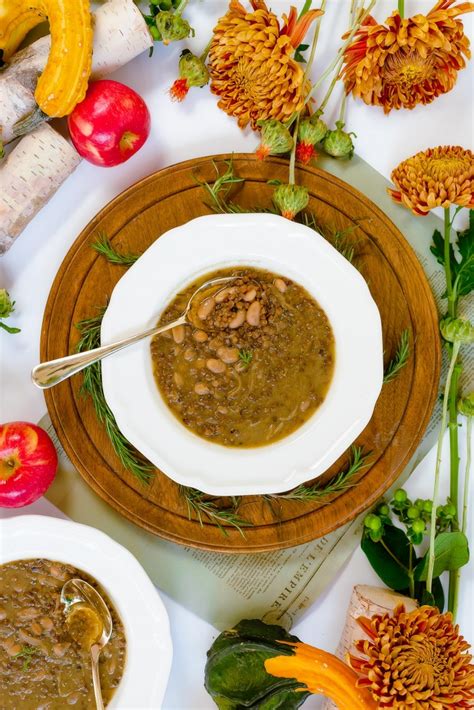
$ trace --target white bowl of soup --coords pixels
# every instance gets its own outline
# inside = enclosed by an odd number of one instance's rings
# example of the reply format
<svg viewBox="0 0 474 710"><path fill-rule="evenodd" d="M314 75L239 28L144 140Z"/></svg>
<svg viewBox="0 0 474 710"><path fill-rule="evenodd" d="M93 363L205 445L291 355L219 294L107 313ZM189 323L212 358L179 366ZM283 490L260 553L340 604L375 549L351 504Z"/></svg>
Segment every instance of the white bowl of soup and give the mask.
<svg viewBox="0 0 474 710"><path fill-rule="evenodd" d="M102 323L101 340L103 345L159 323L170 322L183 312L190 293L203 282L215 277L232 277L232 281L203 294L191 324L144 341L102 361L104 394L123 434L138 450L174 481L214 495L246 495L284 492L323 473L348 447L368 424L383 383L383 352L380 314L365 281L357 269L313 229L268 213L202 216L162 235L121 278L114 290Z"/></svg>
<svg viewBox="0 0 474 710"><path fill-rule="evenodd" d="M2 629L0 636L0 707L4 710L29 710L95 707L90 664L90 653L70 634L60 597L63 584L71 578L81 578L94 586L102 595L112 615L113 629L110 641L102 650L99 663L102 693L106 707L134 710L161 707L171 667L172 646L167 613L157 591L143 569L130 552L97 529L70 521L43 516L24 515L0 521L0 625Z"/></svg>

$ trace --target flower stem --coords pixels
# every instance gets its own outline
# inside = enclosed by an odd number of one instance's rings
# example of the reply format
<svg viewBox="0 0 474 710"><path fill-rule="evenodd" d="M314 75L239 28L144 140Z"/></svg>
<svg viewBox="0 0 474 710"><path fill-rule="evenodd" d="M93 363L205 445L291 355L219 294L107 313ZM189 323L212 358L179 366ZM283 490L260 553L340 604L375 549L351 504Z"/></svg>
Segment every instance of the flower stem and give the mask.
<svg viewBox="0 0 474 710"><path fill-rule="evenodd" d="M432 589L433 572L435 556L434 549L436 530L436 514L438 501L440 472L444 435L447 423L448 405L448 399L452 377L460 346L460 342L454 342L452 349L451 358L445 384L442 411L442 416L437 446L434 487L431 516L430 539L428 558L428 568L426 584L427 591L431 593Z"/></svg>
<svg viewBox="0 0 474 710"><path fill-rule="evenodd" d="M176 12L177 15L181 15L182 13L185 9L189 1L190 0L181 0L181 1L175 12Z"/></svg>
<svg viewBox="0 0 474 710"><path fill-rule="evenodd" d="M306 98L305 103L306 105L310 100L315 92L324 81L333 71L340 61L343 60L345 50L351 43L354 36L359 29L363 21L370 13L370 12L378 0L371 0L371 1L366 10L361 13L357 21L352 28L347 39L339 49L335 57L323 73L315 83Z"/></svg>
<svg viewBox="0 0 474 710"><path fill-rule="evenodd" d="M298 135L298 130L300 118L300 113L298 113L293 134L293 145L290 157L289 166L289 184L295 184L295 173L296 151Z"/></svg>
<svg viewBox="0 0 474 710"><path fill-rule="evenodd" d="M343 59L341 59L335 70L333 78L323 99L318 108L318 112L320 115L323 113L336 84L339 78L339 73L343 63Z"/></svg>
<svg viewBox="0 0 474 710"><path fill-rule="evenodd" d="M201 54L199 58L203 61L206 61L207 58L209 53L212 42L212 39L211 39L206 46Z"/></svg>
<svg viewBox="0 0 474 710"><path fill-rule="evenodd" d="M409 554L409 569L408 573L409 579L409 594L411 598L415 598L415 586L413 568L413 547L410 543Z"/></svg>
<svg viewBox="0 0 474 710"><path fill-rule="evenodd" d="M471 459L472 457L471 452L472 446L471 442L473 433L472 426L473 416L467 416L467 439L466 462L466 466L464 480L463 502L462 523L461 529L464 534L466 534L467 526L467 514L469 494L469 484L471 464Z"/></svg>
<svg viewBox="0 0 474 710"><path fill-rule="evenodd" d="M463 534L466 534L467 526L467 515L469 491L469 483L471 464L471 441L473 433L472 428L472 423L473 417L469 416L467 419L467 438L466 461L466 466L464 478L463 505L461 530ZM452 612L454 621L456 619L459 597L459 592L461 573L461 569L458 568L450 572L450 583L448 597L448 609Z"/></svg>
<svg viewBox="0 0 474 710"><path fill-rule="evenodd" d="M398 12L402 20L404 17L404 0L398 0Z"/></svg>
<svg viewBox="0 0 474 710"><path fill-rule="evenodd" d="M339 123L345 124L345 112L346 108L347 94L345 90L343 90L343 95L340 108L338 124Z"/></svg>
<svg viewBox="0 0 474 710"><path fill-rule="evenodd" d="M310 54L304 73L302 85L304 86L305 82L308 77L312 67L314 60L317 46L319 38L322 16L321 16L316 20L316 24L314 32ZM322 0L320 8L323 12L325 10L326 0Z"/></svg>
<svg viewBox="0 0 474 710"><path fill-rule="evenodd" d="M451 244L450 239L451 229L450 208L448 207L444 209L444 260L448 305L448 315L455 318L456 304L455 299L453 296L453 289L451 267Z"/></svg>

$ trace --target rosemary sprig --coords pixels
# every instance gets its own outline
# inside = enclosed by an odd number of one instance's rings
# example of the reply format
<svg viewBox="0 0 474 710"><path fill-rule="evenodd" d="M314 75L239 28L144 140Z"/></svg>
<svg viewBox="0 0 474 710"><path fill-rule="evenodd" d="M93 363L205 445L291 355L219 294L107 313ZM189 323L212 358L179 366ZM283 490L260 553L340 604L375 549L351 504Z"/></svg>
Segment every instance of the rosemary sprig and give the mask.
<svg viewBox="0 0 474 710"><path fill-rule="evenodd" d="M325 497L333 494L342 492L355 485L352 481L354 476L368 466L371 452L363 453L363 447L352 445L348 466L337 474L326 484L322 486L318 483L311 485L302 484L287 493L273 495L270 497L288 500L294 500L303 502L320 501Z"/></svg>
<svg viewBox="0 0 474 710"><path fill-rule="evenodd" d="M356 252L354 242L348 238L359 226L359 221L352 225L340 230L333 229L323 225L319 222L313 213L304 212L297 216L296 219L310 228L320 233L338 250L350 263L354 265L354 260L356 256Z"/></svg>
<svg viewBox="0 0 474 710"><path fill-rule="evenodd" d="M129 253L122 253L118 251L113 247L111 242L107 235L103 232L99 232L96 240L91 243L91 247L100 254L104 256L110 263L118 265L130 266L136 262L141 255Z"/></svg>
<svg viewBox="0 0 474 710"><path fill-rule="evenodd" d="M242 363L247 367L249 366L253 358L253 354L252 351L244 349L240 349L238 355L239 353L239 358Z"/></svg>
<svg viewBox="0 0 474 710"><path fill-rule="evenodd" d="M409 330L405 329L401 334L395 355L390 361L385 369L383 382L384 384L393 380L406 365L410 356Z"/></svg>
<svg viewBox="0 0 474 710"><path fill-rule="evenodd" d="M28 646L22 646L21 650L13 656L16 658L24 658L22 668L23 671L27 670L31 662L31 657L36 654L38 654L38 649L34 647Z"/></svg>
<svg viewBox="0 0 474 710"><path fill-rule="evenodd" d="M229 208L227 204L226 199L233 185L242 183L246 179L237 177L234 172L232 159L224 162L226 169L221 176L218 166L215 161L212 161L217 176L215 182L211 184L207 182L198 181L211 199L211 203L207 204L214 212L225 213L229 212Z"/></svg>
<svg viewBox="0 0 474 710"><path fill-rule="evenodd" d="M202 527L204 523L202 518L205 517L212 523L216 524L223 534L229 536L225 526L226 525L235 527L245 539L245 535L242 528L252 526L251 522L243 519L237 515L236 510L240 502L239 498L232 498L233 504L231 508L225 508L221 509L216 505L215 501L202 492L196 489L180 485L179 490L180 494L185 500L187 507L189 520L194 514Z"/></svg>
<svg viewBox="0 0 474 710"><path fill-rule="evenodd" d="M143 483L149 483L155 467L138 452L123 435L117 425L115 418L104 397L102 382L101 363L95 363L84 370L83 382L81 391L91 397L98 420L104 425L108 437L122 465L139 479ZM76 324L81 336L77 348L78 353L100 346L100 329L105 308L101 308L96 316L83 320Z"/></svg>

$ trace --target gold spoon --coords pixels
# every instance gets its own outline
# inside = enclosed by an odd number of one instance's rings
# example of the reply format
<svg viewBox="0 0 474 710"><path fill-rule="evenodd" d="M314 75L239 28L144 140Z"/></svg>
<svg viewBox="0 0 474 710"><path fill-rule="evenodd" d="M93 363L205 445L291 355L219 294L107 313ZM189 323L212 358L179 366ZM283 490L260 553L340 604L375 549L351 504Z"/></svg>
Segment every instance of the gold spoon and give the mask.
<svg viewBox="0 0 474 710"><path fill-rule="evenodd" d="M211 279L200 286L192 295L189 300L183 315L174 321L163 326L155 326L142 332L108 345L103 346L87 351L67 356L39 364L32 370L31 377L34 384L41 389L47 389L61 382L89 366L118 351L147 337L153 336L187 323L194 325L189 317L193 302L197 295L203 291L221 283L237 280L240 276L230 276Z"/></svg>
<svg viewBox="0 0 474 710"><path fill-rule="evenodd" d="M71 637L83 647L90 650L93 685L97 710L104 710L99 671L99 657L102 650L109 641L111 636L113 627L112 620L108 607L102 597L90 584L79 578L73 578L64 584L61 591L61 601L65 606L66 621ZM84 632L89 625L89 634Z"/></svg>

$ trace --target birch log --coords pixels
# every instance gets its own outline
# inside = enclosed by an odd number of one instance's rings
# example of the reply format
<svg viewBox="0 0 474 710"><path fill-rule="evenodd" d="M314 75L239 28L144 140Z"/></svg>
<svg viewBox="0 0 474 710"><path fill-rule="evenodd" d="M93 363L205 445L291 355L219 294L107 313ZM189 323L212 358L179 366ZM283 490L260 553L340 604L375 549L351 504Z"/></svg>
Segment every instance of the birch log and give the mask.
<svg viewBox="0 0 474 710"><path fill-rule="evenodd" d="M0 255L8 250L15 239L34 216L55 193L60 186L82 160L72 145L46 123L45 123L20 141L0 168Z"/></svg>
<svg viewBox="0 0 474 710"><path fill-rule="evenodd" d="M382 614L393 612L398 605L403 604L408 612L417 608L417 602L411 598L396 593L388 589L363 585L356 585L353 590L348 609L345 624L336 653L340 659L345 661L347 653L354 650L354 645L357 640L369 638L357 622L359 616L370 617L376 614ZM337 710L336 706L330 701L325 701L321 710Z"/></svg>
<svg viewBox="0 0 474 710"><path fill-rule="evenodd" d="M93 16L94 36L92 78L101 78L113 72L152 46L153 42L142 14L132 0L110 0L97 9ZM16 122L32 112L36 107L34 96L37 80L45 68L50 48L50 35L38 40L13 56L8 66L0 74L0 139L6 144L15 138L13 127Z"/></svg>

